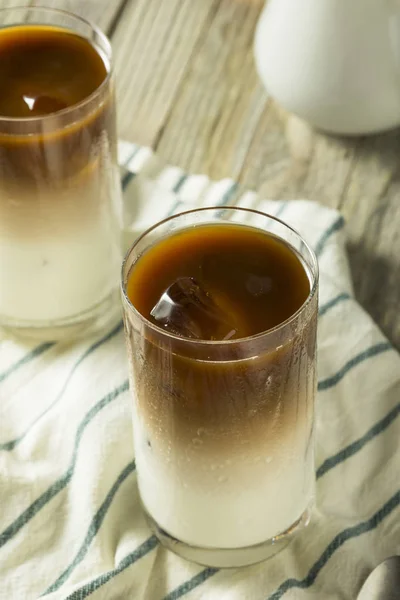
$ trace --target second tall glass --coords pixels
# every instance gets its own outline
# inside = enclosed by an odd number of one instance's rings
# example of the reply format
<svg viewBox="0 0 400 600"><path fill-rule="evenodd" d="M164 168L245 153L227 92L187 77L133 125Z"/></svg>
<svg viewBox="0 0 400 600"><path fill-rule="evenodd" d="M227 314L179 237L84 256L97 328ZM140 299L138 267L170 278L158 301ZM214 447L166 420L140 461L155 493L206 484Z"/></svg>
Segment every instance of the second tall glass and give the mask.
<svg viewBox="0 0 400 600"><path fill-rule="evenodd" d="M41 80L32 82L27 74L27 91L23 101L30 107L49 107L48 114L21 116L0 115L0 327L26 335L51 339L73 335L99 327L118 311L118 274L122 257L120 238L122 209L117 164L114 88L110 44L102 32L88 22L64 11L38 8L0 10L0 40L2 54L14 47L19 51L29 42L34 49L57 36L67 36L78 65L90 49L104 65L105 78L96 89L77 103L64 105L57 95L61 90L68 99L70 82L69 75L57 66L57 56L48 68L57 74L56 97L37 96L36 86L40 86ZM37 50L38 60L50 61L51 53ZM20 70L21 59L15 59L13 64ZM39 79L44 73L38 64ZM83 77L82 86L87 85Z"/></svg>

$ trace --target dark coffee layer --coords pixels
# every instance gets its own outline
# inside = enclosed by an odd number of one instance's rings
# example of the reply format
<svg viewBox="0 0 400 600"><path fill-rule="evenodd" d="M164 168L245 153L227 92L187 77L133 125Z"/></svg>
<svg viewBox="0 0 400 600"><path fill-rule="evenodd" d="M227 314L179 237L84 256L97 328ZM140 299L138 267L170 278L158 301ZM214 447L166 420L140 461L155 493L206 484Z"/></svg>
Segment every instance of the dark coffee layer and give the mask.
<svg viewBox="0 0 400 600"><path fill-rule="evenodd" d="M193 310L194 306L189 297L178 307L181 312L187 312L191 320L196 319L199 326L197 337L206 340L222 340L231 323L233 332L229 339L239 339L268 330L278 325L293 315L305 301L310 291L310 283L306 272L296 253L287 245L274 236L266 234L254 228L231 224L203 225L177 233L159 242L149 249L134 265L128 278L127 293L132 303L140 313L155 324L160 325L152 316L152 312L165 291L174 286L174 282L195 282L188 293L196 296L196 286L210 304L203 300L200 310ZM224 326L218 327L217 319L210 314L217 313L219 309ZM173 294L181 296L185 293L182 288ZM162 322L161 327L168 330L168 326Z"/></svg>
<svg viewBox="0 0 400 600"><path fill-rule="evenodd" d="M24 118L51 114L74 105L91 95L107 77L107 69L100 55L88 41L78 35L63 29L48 26L22 25L0 29L0 117Z"/></svg>

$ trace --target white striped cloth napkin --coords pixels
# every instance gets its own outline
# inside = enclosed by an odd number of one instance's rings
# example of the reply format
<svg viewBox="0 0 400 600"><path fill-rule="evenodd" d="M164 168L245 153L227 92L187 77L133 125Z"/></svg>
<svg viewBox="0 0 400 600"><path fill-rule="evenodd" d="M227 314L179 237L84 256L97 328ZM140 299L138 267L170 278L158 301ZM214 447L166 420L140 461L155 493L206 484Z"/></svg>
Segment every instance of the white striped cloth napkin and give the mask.
<svg viewBox="0 0 400 600"><path fill-rule="evenodd" d="M300 231L316 250L321 270L319 325L319 378L317 404L317 506L311 524L287 549L267 562L250 568L221 571L189 563L162 549L146 525L139 506L131 432L131 399L128 389L126 357L121 323L101 336L71 344L61 343L21 344L6 338L0 340L0 600L82 600L91 596L95 600L281 600L313 598L320 600L353 600L368 572L385 557L400 552L400 454L398 450L400 429L400 357L354 299L344 248L344 221L338 213L308 201L276 202L262 200L254 193L238 194L237 186L227 179L213 184L204 176L188 176L177 168L161 168L151 151L120 143L126 211L126 243L143 228L169 214L195 206L235 204L277 214Z"/></svg>

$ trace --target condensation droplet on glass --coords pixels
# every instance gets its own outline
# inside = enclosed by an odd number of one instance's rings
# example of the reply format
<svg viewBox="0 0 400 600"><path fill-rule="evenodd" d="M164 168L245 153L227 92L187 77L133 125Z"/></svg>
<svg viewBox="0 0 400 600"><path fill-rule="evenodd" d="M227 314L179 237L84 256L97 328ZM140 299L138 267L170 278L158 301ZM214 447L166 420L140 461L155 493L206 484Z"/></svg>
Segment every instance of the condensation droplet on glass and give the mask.
<svg viewBox="0 0 400 600"><path fill-rule="evenodd" d="M218 481L219 483L223 483L227 481L229 479L225 476L222 476L222 475L218 477Z"/></svg>
<svg viewBox="0 0 400 600"><path fill-rule="evenodd" d="M202 440L198 438L193 438L192 441L193 445L198 446L202 445L203 444L203 440Z"/></svg>
<svg viewBox="0 0 400 600"><path fill-rule="evenodd" d="M268 465L269 464L272 462L272 458L273 457L269 456L265 458L265 461Z"/></svg>

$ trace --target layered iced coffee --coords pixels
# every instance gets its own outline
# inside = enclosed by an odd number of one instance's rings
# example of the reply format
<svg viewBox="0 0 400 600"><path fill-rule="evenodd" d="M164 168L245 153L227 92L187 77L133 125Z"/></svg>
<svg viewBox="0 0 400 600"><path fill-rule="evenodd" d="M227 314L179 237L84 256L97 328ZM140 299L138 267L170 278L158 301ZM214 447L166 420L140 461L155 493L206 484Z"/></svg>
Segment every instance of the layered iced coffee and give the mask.
<svg viewBox="0 0 400 600"><path fill-rule="evenodd" d="M33 9L64 25L37 24L9 24L0 30L0 326L45 333L51 327L54 333L70 325L86 324L109 311L117 287L120 255L120 199L116 168L115 112L108 40L86 22L65 13L43 9Z"/></svg>
<svg viewBox="0 0 400 600"><path fill-rule="evenodd" d="M314 487L313 447L313 428L315 381L315 351L317 300L313 258L277 234L262 228L268 217L260 215L261 228L218 220L175 229L157 238L157 227L149 234L150 242L145 249L139 245L134 257L128 255L125 267L125 317L134 395L134 436L140 494L145 510L165 538L199 551L181 553L200 562L229 566L260 560L266 556L263 546L286 536L307 518ZM239 550L239 558L233 558L231 550ZM280 229L286 226L269 220ZM231 551L225 559L223 549ZM260 549L247 554L245 549ZM206 550L222 551L219 555Z"/></svg>

